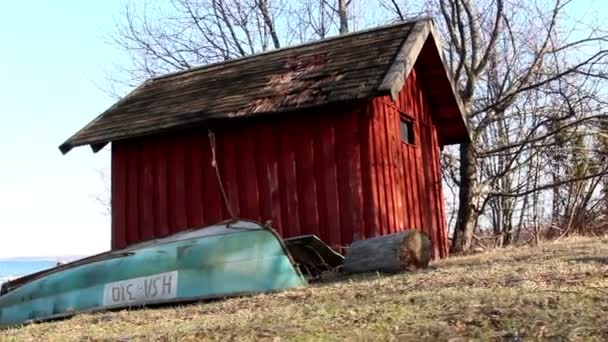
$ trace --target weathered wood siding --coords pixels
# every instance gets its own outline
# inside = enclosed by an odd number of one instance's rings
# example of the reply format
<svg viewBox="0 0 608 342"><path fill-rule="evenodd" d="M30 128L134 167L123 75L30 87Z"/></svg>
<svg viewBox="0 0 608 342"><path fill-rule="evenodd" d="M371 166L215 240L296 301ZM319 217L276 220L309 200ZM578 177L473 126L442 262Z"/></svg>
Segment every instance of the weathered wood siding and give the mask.
<svg viewBox="0 0 608 342"><path fill-rule="evenodd" d="M335 247L345 246L356 240L416 227L430 234L435 246L434 256L445 256L447 252L447 237L443 215L437 134L430 116L430 111L415 72L411 72L398 101L393 102L387 98L284 115L240 122L213 128L216 139L216 155L222 181L234 212L238 217L264 222L271 220L274 228L284 237L314 234ZM175 134L113 142L112 151L112 246L115 250L137 242L166 235L188 228L215 223L229 217L211 161L211 149L206 127ZM399 129L399 110L415 118L416 144L411 146L401 143Z"/></svg>

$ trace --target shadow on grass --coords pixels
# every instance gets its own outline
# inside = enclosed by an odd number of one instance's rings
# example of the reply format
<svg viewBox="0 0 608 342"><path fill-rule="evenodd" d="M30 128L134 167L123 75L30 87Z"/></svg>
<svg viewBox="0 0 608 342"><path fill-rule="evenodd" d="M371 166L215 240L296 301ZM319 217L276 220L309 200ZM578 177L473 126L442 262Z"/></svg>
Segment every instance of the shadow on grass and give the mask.
<svg viewBox="0 0 608 342"><path fill-rule="evenodd" d="M573 258L569 260L572 261L583 263L592 263L604 265L608 265L608 257L600 257L587 256L583 257Z"/></svg>

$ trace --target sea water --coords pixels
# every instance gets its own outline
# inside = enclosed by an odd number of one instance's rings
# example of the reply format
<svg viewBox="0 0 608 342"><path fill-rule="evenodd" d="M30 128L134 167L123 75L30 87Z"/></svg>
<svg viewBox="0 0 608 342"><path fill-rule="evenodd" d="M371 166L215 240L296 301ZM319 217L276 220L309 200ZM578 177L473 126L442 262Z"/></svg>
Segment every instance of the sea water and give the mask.
<svg viewBox="0 0 608 342"><path fill-rule="evenodd" d="M57 262L56 260L35 258L19 258L15 259L0 259L0 285L6 281L11 280L26 275L54 267Z"/></svg>

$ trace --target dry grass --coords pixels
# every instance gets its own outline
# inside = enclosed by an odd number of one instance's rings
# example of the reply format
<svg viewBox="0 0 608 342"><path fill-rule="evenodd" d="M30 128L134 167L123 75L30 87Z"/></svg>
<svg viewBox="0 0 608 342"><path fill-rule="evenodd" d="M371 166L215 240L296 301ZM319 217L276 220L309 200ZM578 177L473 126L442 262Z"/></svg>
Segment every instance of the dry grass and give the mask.
<svg viewBox="0 0 608 342"><path fill-rule="evenodd" d="M457 257L435 263L432 268L419 273L390 276L367 275L346 279L336 283L321 284L271 295L263 295L177 307L83 315L64 321L32 325L0 332L0 340L16 341L65 340L240 340L402 340L465 341L469 339L486 341L553 340L608 340L608 239L570 239L533 248L508 249L464 257Z"/></svg>

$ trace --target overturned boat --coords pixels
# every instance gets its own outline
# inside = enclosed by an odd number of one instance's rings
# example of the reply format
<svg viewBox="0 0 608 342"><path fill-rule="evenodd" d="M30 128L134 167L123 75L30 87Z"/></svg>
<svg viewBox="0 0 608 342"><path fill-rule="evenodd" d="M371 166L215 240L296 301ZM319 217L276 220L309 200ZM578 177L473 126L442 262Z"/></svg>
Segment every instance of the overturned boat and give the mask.
<svg viewBox="0 0 608 342"><path fill-rule="evenodd" d="M293 261L287 248L275 231L254 222L239 220L234 220L207 227L180 232L165 238L140 243L124 249L103 253L13 280L4 284L0 292L0 327L10 326L71 316L77 313L201 300L280 290L306 285L307 281Z"/></svg>

